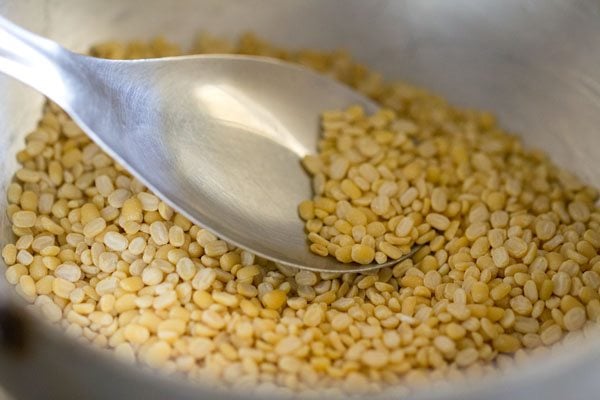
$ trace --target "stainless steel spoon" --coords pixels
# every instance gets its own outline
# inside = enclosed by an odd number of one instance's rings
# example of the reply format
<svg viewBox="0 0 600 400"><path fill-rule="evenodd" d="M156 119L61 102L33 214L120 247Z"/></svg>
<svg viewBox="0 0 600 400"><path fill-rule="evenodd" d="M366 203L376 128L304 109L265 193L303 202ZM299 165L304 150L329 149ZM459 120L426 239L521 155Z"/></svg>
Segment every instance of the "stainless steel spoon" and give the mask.
<svg viewBox="0 0 600 400"><path fill-rule="evenodd" d="M0 70L34 88L60 105L99 146L168 203L192 221L213 231L224 239L266 258L288 266L317 271L338 272L362 271L387 266L399 260L380 265L339 264L335 259L317 256L309 251L297 208L300 201L311 197L310 180L298 161L301 157L315 150L318 138L318 121L321 111L359 104L371 112L377 109L376 104L342 84L300 66L260 57L224 55L209 55L130 61L104 60L72 53L53 42L30 33L0 17Z"/></svg>

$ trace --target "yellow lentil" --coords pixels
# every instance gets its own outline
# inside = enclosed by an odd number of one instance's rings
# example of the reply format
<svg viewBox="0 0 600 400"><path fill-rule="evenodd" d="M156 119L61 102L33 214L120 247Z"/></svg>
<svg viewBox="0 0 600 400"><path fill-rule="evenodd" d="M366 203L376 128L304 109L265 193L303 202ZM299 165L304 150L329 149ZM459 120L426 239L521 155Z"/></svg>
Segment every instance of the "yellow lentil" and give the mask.
<svg viewBox="0 0 600 400"><path fill-rule="evenodd" d="M488 114L455 109L436 97L405 84L389 85L342 53L283 52L249 35L234 46L205 36L198 43L199 52L219 49L283 57L332 74L366 91L388 107L369 115L359 107L323 113L320 152L302 161L314 180L315 198L302 202L297 208L318 255L334 256L341 262L386 262L408 252L416 242L425 244L412 258L375 274L320 274L279 266L234 247L176 213L108 157L56 105L47 104L40 127L32 134L18 158L23 165L7 189L8 212L16 238L2 250L6 279L51 321L65 324L67 332L113 350L122 358L199 377L208 371L233 381L243 375L249 382L302 390L338 386L345 392L382 390L387 384L417 381L431 371L431 376L461 374L505 357L497 353L524 354L524 349L553 344L600 317L598 249L600 245L596 191L570 176L567 184L559 168L523 147L517 138L503 133ZM175 55L179 51L162 40L149 45L124 46L116 43L94 47L94 55L119 57Z"/></svg>

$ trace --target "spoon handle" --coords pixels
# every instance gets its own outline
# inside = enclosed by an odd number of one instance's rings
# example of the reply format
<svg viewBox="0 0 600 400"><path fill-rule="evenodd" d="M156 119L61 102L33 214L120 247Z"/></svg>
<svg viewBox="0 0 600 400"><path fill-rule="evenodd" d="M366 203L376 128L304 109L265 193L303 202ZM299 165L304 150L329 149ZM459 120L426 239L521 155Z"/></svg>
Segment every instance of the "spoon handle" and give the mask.
<svg viewBox="0 0 600 400"><path fill-rule="evenodd" d="M64 104L68 98L65 83L64 67L72 62L71 53L54 42L29 32L0 16L0 71L28 85L49 97L59 104Z"/></svg>

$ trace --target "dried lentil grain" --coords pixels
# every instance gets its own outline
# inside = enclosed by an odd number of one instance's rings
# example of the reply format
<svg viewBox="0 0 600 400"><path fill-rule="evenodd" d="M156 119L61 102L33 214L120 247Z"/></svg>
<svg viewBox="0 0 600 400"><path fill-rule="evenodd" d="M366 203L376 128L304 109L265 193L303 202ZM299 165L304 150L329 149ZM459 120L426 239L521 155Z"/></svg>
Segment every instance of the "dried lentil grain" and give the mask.
<svg viewBox="0 0 600 400"><path fill-rule="evenodd" d="M487 363L507 359L498 353L525 355L522 349L558 343L566 332L579 332L586 321L600 318L600 305L597 251L599 247L597 192L522 146L517 138L503 134L489 114L455 109L438 98L404 84L390 85L342 53L285 52L247 35L236 46L205 36L197 43L200 52L221 51L280 56L332 74L361 89L389 107L370 115L358 107L323 114L319 153L302 161L314 180L315 197L300 204L297 210L314 242L313 251L352 263L354 247L364 262L385 262L407 253L415 243L425 244L412 258L373 275L304 273L277 266L232 246L176 213L100 150L57 106L48 103L39 127L29 137L18 159L23 165L7 189L8 213L17 239L2 250L7 280L51 321L62 322L69 333L113 349L121 357L201 378L209 371L227 380L299 390L338 387L344 392L380 391L389 383L419 381L429 370L433 378L490 368ZM149 45L104 44L93 48L94 55L117 58L175 55L179 51L161 39Z"/></svg>

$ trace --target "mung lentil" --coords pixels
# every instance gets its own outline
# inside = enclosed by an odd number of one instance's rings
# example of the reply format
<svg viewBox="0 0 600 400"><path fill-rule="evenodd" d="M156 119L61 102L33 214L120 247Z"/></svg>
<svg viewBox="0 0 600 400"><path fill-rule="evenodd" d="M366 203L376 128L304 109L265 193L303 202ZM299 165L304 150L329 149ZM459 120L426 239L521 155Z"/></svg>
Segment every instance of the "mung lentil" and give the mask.
<svg viewBox="0 0 600 400"><path fill-rule="evenodd" d="M425 374L453 376L490 370L492 361L507 360L498 353L523 354L536 347L552 345L600 318L600 283L597 251L600 246L598 191L581 183L500 130L491 114L454 108L438 97L403 83L389 84L342 52L284 51L247 34L236 45L204 35L197 41L197 53L219 51L275 56L331 74L366 93L385 107L371 116L359 107L323 112L320 151L302 161L313 178L315 198L302 202L297 209L318 254L335 257L341 262L383 262L403 256L416 242L424 245L412 258L375 274L320 274L281 267L229 244L175 212L103 153L54 103L46 104L39 128L26 137L25 151L17 157L22 166L7 189L8 211L16 238L2 250L7 280L50 321L64 324L67 332L113 350L121 357L198 378L284 387L297 391L333 388L351 393L380 391L388 384L409 384L422 380ZM181 51L160 38L150 44L100 44L91 50L96 57L123 58L175 55Z"/></svg>

